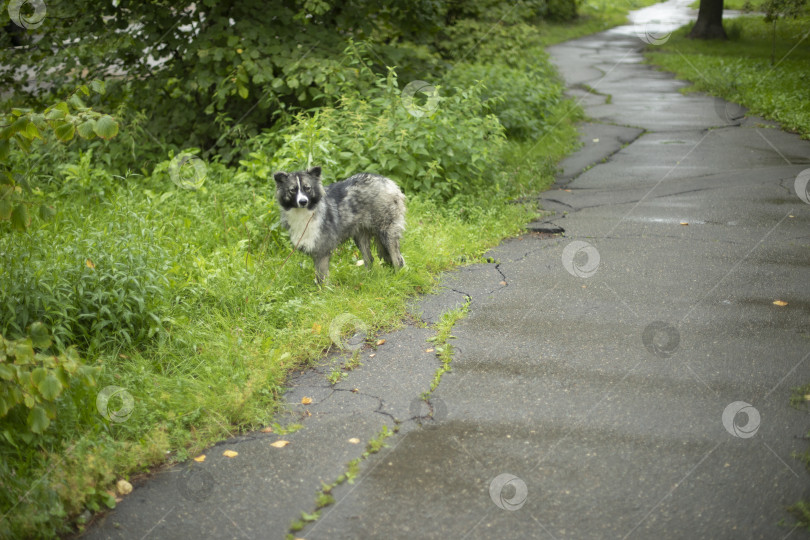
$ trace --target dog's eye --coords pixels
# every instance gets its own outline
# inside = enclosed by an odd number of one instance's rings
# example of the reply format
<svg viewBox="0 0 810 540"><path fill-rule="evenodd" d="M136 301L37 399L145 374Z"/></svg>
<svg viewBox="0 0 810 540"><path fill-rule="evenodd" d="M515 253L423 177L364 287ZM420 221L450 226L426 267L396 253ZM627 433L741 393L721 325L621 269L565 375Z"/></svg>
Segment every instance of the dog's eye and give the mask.
<svg viewBox="0 0 810 540"><path fill-rule="evenodd" d="M309 185L304 185L304 190L307 192L309 192L311 189Z"/></svg>

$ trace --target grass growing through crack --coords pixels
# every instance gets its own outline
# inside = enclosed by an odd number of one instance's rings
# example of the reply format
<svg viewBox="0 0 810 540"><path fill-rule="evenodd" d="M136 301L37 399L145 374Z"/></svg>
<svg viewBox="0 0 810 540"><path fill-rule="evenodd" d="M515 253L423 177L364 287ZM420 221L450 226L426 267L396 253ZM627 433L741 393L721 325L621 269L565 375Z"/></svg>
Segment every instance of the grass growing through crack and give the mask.
<svg viewBox="0 0 810 540"><path fill-rule="evenodd" d="M366 448L361 456L350 461L346 467L346 471L330 484L322 484L321 490L316 494L315 503L316 509L313 513L302 512L300 518L293 521L289 528L290 532L285 536L289 540L294 540L294 533L303 529L309 523L316 521L320 516L320 511L336 502L332 492L336 487L344 483L353 484L359 474L360 464L366 459L386 447L385 440L397 432L399 427L389 429L387 425L383 425L379 433L367 442Z"/></svg>
<svg viewBox="0 0 810 540"><path fill-rule="evenodd" d="M451 332L457 321L463 318L467 315L470 303L469 297L466 302L459 308L444 313L436 326L437 331L436 335L427 340L433 343L435 352L442 364L437 370L431 384L430 391L423 395L423 399L427 400L428 396L433 392L440 383L442 375L451 370L451 364L453 356L453 347L449 340L454 338Z"/></svg>

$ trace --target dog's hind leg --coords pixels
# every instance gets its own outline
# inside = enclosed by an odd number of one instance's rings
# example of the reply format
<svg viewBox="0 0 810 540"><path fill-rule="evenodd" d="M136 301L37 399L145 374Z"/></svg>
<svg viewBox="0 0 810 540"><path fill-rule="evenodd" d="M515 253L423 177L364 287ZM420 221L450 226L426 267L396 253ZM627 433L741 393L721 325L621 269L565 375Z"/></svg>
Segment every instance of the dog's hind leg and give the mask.
<svg viewBox="0 0 810 540"><path fill-rule="evenodd" d="M376 242L377 252L380 258L390 265L394 265L389 248L389 243L387 235L383 232L378 232L376 235Z"/></svg>
<svg viewBox="0 0 810 540"><path fill-rule="evenodd" d="M401 254L400 249L400 245L399 238L391 238L388 242L388 252L389 252L393 267L398 270L404 266L404 259Z"/></svg>
<svg viewBox="0 0 810 540"><path fill-rule="evenodd" d="M353 239L361 253L366 267L371 269L374 259L371 250L371 239L370 235L364 232L359 232Z"/></svg>

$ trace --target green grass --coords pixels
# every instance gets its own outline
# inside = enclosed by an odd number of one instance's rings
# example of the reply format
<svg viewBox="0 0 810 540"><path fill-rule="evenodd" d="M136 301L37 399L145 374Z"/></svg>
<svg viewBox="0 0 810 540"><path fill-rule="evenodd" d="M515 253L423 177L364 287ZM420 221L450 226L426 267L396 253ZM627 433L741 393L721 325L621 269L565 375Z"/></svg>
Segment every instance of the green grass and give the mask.
<svg viewBox="0 0 810 540"><path fill-rule="evenodd" d="M810 17L777 21L775 45L772 50L772 25L764 22L761 16L751 16L724 21L727 34L735 38L724 42L686 39L688 27L677 30L665 44L648 48L646 55L647 61L673 73L678 77L694 83L686 91L702 91L745 106L754 114L777 121L786 129L800 134L804 138L810 138L810 102L807 91L810 80Z"/></svg>
<svg viewBox="0 0 810 540"><path fill-rule="evenodd" d="M97 511L109 505L114 481L140 474L161 463L185 461L216 441L273 423L289 372L305 367L336 347L329 334L333 322L347 312L360 319L372 334L400 327L407 318L408 298L432 290L441 271L481 260L482 254L505 238L519 234L536 213L535 203L519 204L552 184L556 163L575 148L579 139L574 125L582 111L565 100L552 106L541 136L528 140L508 140L501 150L502 169L491 173L499 179L489 190L447 206L413 193L408 197L407 230L401 247L408 267L397 273L376 263L371 270L354 264L361 255L348 243L337 250L332 260L329 284L316 286L311 259L292 250L286 236L279 231L272 186L215 163L209 163L209 177L201 190L174 189L164 173L118 181L83 157L72 182L59 176L43 179L58 209L56 217L24 234L0 233L0 253L36 255L31 246L67 246L57 252L59 267L102 275L107 255L117 254L115 230L129 231L135 244L145 242L161 252L160 275L166 278L163 319L157 334L129 343L118 336L88 342L83 352L87 362L104 367L99 386L118 385L131 394L136 405L130 417L120 423L100 422L94 396L62 401L58 419L36 443L0 445L0 536L50 537L83 527L82 511ZM538 26L544 44L556 43L625 22L626 11L643 3L593 2L582 5L582 15L575 23ZM47 274L56 261L31 257L25 260L31 271ZM359 462L350 463L342 481L351 481L358 474ZM388 432L370 443L367 452L377 451ZM315 505L321 507L331 500L325 490ZM273 427L278 432L300 429L301 425ZM317 516L303 513L300 526ZM126 322L130 312L120 309L119 317ZM543 50L526 51L543 59ZM343 369L357 367L356 359ZM455 321L447 319L447 333ZM336 368L334 380L343 376Z"/></svg>

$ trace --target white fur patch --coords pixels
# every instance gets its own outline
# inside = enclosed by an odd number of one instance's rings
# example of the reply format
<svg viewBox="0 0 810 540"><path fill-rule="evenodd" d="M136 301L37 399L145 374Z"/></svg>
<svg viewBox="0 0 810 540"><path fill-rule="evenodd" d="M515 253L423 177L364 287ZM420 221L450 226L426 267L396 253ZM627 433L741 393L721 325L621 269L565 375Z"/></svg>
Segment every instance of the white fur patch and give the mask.
<svg viewBox="0 0 810 540"><path fill-rule="evenodd" d="M311 251L314 247L318 232L320 219L313 210L309 210L305 208L296 208L287 211L286 218L289 228L290 237L292 244L300 249L307 251Z"/></svg>

